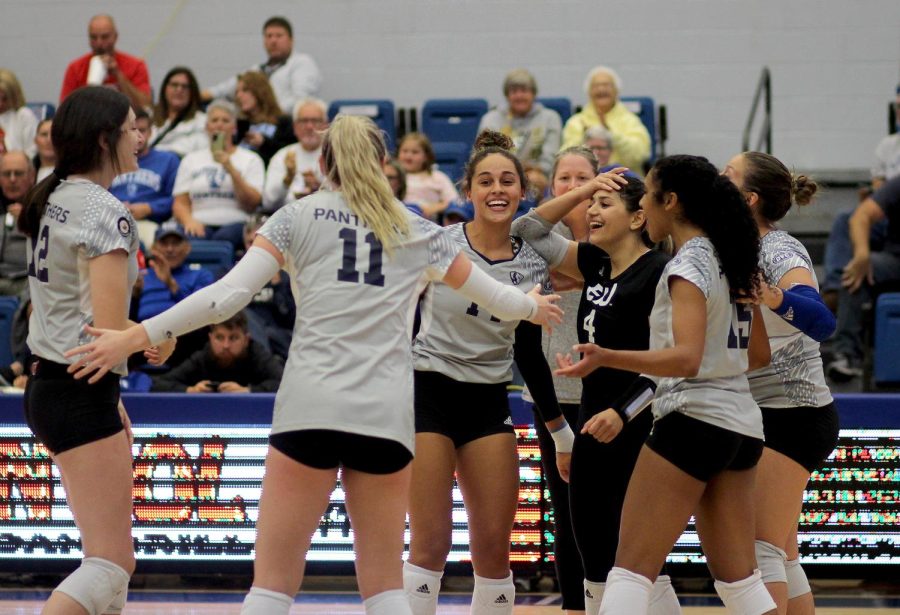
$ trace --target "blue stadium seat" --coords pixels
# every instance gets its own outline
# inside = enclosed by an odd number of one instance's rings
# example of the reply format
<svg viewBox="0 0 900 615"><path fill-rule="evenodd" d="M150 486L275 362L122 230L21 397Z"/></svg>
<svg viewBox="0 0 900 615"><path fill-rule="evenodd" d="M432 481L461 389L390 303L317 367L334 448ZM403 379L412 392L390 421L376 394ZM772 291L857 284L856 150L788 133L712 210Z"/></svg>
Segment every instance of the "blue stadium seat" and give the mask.
<svg viewBox="0 0 900 615"><path fill-rule="evenodd" d="M229 241L205 240L191 240L191 251L185 262L192 267L202 267L211 271L216 279L220 278L234 265L234 246Z"/></svg>
<svg viewBox="0 0 900 615"><path fill-rule="evenodd" d="M900 383L900 293L893 292L880 294L876 302L875 315L875 323L874 362L873 377L876 384L885 383Z"/></svg>
<svg viewBox="0 0 900 615"><path fill-rule="evenodd" d="M46 102L32 102L25 105L27 107L33 112L39 121L46 119L52 119L55 113L56 108L53 104Z"/></svg>
<svg viewBox="0 0 900 615"><path fill-rule="evenodd" d="M544 106L557 112L560 116L563 126L572 114L572 104L570 99L566 97L538 97L536 100Z"/></svg>
<svg viewBox="0 0 900 615"><path fill-rule="evenodd" d="M454 142L434 142L433 147L436 161L438 168L450 178L455 183L462 179L465 166L471 151L471 147L468 143Z"/></svg>
<svg viewBox="0 0 900 615"><path fill-rule="evenodd" d="M385 132L388 149L393 152L396 144L396 120L395 107L392 101L384 99L347 99L332 101L328 109L328 117L330 122L339 113L366 116L373 120L378 127Z"/></svg>
<svg viewBox="0 0 900 615"><path fill-rule="evenodd" d="M650 137L651 145L649 162L654 163L657 151L657 139L655 104L653 99L649 97L620 97L620 101L631 111L637 115L648 130Z"/></svg>
<svg viewBox="0 0 900 615"><path fill-rule="evenodd" d="M434 99L426 101L422 109L421 129L433 143L446 142L464 143L467 149L471 149L477 134L478 128L481 118L488 110L488 102L484 99Z"/></svg>
<svg viewBox="0 0 900 615"><path fill-rule="evenodd" d="M0 296L0 365L6 366L11 364L14 359L10 345L11 340L12 326L15 313L19 306L19 301L18 297L12 296Z"/></svg>

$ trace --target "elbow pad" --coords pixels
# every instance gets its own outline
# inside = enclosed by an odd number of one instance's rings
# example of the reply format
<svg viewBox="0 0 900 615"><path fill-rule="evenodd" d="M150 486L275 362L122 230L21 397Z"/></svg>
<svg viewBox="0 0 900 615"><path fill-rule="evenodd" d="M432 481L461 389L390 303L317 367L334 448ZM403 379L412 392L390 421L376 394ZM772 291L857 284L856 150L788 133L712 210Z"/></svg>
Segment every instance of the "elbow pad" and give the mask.
<svg viewBox="0 0 900 615"><path fill-rule="evenodd" d="M513 222L511 233L522 238L543 258L549 262L551 267L556 267L563 261L567 253L569 245L569 240L559 234L552 231L554 225L541 217L533 208L525 215Z"/></svg>
<svg viewBox="0 0 900 615"><path fill-rule="evenodd" d="M654 381L645 376L639 376L632 384L615 402L612 407L626 423L632 420L636 417L652 403L655 393L656 385Z"/></svg>
<svg viewBox="0 0 900 615"><path fill-rule="evenodd" d="M825 341L834 333L836 326L836 321L835 317L822 300L820 295L816 289L807 285L797 284L786 290L782 290L782 302L780 306L772 311L784 320L817 342Z"/></svg>
<svg viewBox="0 0 900 615"><path fill-rule="evenodd" d="M492 278L477 266L473 264L465 282L456 291L488 311L497 318L505 321L524 320L529 320L537 314L538 308L536 301L516 288L502 284Z"/></svg>
<svg viewBox="0 0 900 615"><path fill-rule="evenodd" d="M142 323L152 344L157 344L167 339L180 336L201 327L220 322L232 316L249 303L253 296L261 290L269 280L273 278L280 268L276 259L265 248L251 247L243 258L220 280L211 285L199 290L164 312Z"/></svg>

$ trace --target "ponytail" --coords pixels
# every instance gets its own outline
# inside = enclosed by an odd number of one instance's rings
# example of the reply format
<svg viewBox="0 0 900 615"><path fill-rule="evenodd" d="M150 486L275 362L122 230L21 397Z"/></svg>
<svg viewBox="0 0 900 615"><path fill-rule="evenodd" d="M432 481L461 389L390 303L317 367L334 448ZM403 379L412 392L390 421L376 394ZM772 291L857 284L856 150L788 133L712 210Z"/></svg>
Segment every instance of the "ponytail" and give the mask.
<svg viewBox="0 0 900 615"><path fill-rule="evenodd" d="M751 212L737 187L726 176L720 175L715 167L706 158L684 155L661 158L652 169L654 183L662 193L671 192L677 195L685 219L702 230L712 243L717 253L733 297L755 294L759 281L759 255L760 245L759 232Z"/></svg>
<svg viewBox="0 0 900 615"><path fill-rule="evenodd" d="M322 147L327 176L332 185L339 188L348 206L372 231L388 253L410 232L409 221L405 210L396 199L383 170L382 164L387 152L382 133L369 118L359 116L339 115L326 131Z"/></svg>

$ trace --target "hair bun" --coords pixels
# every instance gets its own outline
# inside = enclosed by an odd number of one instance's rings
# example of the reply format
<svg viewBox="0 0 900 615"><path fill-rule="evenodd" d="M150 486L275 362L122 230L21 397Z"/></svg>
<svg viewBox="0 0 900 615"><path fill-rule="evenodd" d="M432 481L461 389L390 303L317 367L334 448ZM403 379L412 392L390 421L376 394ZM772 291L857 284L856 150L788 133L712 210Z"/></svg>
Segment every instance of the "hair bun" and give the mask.
<svg viewBox="0 0 900 615"><path fill-rule="evenodd" d="M514 144L511 138L499 132L488 129L482 131L477 137L473 146L473 150L477 151L491 147L497 148L511 152L514 148Z"/></svg>
<svg viewBox="0 0 900 615"><path fill-rule="evenodd" d="M791 185L791 192L795 203L799 206L804 206L809 204L818 190L818 184L811 178L805 175L792 176Z"/></svg>

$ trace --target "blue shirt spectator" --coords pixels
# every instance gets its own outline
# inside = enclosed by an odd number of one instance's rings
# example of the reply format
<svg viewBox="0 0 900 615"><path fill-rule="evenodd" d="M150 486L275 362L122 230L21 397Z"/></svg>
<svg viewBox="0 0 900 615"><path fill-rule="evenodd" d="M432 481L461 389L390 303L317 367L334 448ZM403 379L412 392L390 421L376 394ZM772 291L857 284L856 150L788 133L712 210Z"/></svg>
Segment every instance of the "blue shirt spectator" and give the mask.
<svg viewBox="0 0 900 615"><path fill-rule="evenodd" d="M140 296L137 315L139 320L145 320L162 312L189 295L213 282L215 278L210 271L202 268L194 268L184 263L191 251L191 245L183 230L177 226L159 228L148 261L148 269L143 280L143 289Z"/></svg>

